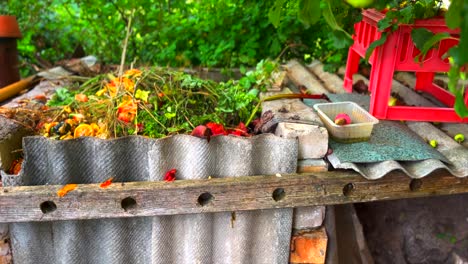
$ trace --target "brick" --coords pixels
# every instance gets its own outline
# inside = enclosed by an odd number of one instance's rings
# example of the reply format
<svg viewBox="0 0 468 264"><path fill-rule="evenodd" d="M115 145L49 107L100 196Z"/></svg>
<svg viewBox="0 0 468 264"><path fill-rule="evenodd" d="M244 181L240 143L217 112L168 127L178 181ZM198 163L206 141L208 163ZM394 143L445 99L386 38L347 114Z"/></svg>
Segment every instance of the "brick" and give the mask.
<svg viewBox="0 0 468 264"><path fill-rule="evenodd" d="M313 229L322 226L325 216L325 206L308 206L306 207L300 207L294 208L293 229L298 230Z"/></svg>
<svg viewBox="0 0 468 264"><path fill-rule="evenodd" d="M323 158L327 152L328 148L328 133L326 128L315 125L308 124L290 123L283 122L278 124L277 129L276 127L275 135L286 138L298 138L299 144L299 148L298 159L314 159Z"/></svg>
<svg viewBox="0 0 468 264"><path fill-rule="evenodd" d="M10 255L6 255L8 256L0 256L0 264L11 264L13 263L12 258L12 256Z"/></svg>
<svg viewBox="0 0 468 264"><path fill-rule="evenodd" d="M306 232L300 232L294 235L293 236L291 242L290 263L324 264L325 262L327 248L327 244L328 238L324 228L319 229Z"/></svg>

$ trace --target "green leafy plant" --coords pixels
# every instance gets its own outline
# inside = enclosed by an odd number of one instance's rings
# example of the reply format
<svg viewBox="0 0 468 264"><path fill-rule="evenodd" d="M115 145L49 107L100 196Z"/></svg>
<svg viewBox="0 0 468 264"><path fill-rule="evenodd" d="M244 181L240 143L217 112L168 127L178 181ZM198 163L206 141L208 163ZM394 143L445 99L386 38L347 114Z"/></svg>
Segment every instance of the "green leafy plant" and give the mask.
<svg viewBox="0 0 468 264"><path fill-rule="evenodd" d="M316 45L316 38L326 39L326 31L320 31L313 27L306 27L298 21L294 13L285 13L282 25L276 28L269 22L267 10L274 0L256 2L241 0L215 1L211 0L193 1L177 0L173 1L149 0L38 0L24 0L20 1L9 1L0 5L1 11L17 16L23 36L19 43L20 60L24 62L22 76L27 75L36 70L51 67L53 63L79 54L81 47L85 54L95 54L101 61L108 64L119 64L122 45L128 20L134 11L131 32L125 61L140 65L156 65L176 67L193 67L197 66L226 68L243 66L252 67L259 61L266 58L274 58L286 47L292 47L284 54L285 58L303 56L304 53L321 55L325 52L313 52L322 48Z"/></svg>
<svg viewBox="0 0 468 264"><path fill-rule="evenodd" d="M71 104L74 100L74 95L66 88L58 88L55 92L51 99L47 103L48 106L63 106Z"/></svg>

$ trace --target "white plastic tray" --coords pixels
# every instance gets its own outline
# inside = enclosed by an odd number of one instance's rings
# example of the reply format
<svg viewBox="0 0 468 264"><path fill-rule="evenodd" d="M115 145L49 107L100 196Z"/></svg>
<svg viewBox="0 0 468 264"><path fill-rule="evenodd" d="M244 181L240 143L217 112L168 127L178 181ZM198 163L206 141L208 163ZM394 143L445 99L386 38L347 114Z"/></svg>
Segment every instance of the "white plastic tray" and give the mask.
<svg viewBox="0 0 468 264"><path fill-rule="evenodd" d="M353 102L338 102L334 103L325 103L315 104L314 108L318 113L328 131L333 139L338 141L347 143L365 141L369 140L374 125L378 123L379 121L360 106ZM334 123L335 117L341 113L348 114L351 120L351 124L339 126Z"/></svg>

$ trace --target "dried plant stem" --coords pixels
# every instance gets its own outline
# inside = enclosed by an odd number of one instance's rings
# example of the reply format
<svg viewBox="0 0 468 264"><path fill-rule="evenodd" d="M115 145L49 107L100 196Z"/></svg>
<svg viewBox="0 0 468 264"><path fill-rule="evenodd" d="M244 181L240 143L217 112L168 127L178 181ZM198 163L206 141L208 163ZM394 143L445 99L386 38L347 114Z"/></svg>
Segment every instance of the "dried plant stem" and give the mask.
<svg viewBox="0 0 468 264"><path fill-rule="evenodd" d="M126 36L123 44L123 48L121 57L121 61L119 71L119 76L120 78L123 74L123 70L125 62L126 54L128 43L129 38L131 34L131 28L132 20L135 10L133 9L131 14L128 20L128 22L126 30Z"/></svg>

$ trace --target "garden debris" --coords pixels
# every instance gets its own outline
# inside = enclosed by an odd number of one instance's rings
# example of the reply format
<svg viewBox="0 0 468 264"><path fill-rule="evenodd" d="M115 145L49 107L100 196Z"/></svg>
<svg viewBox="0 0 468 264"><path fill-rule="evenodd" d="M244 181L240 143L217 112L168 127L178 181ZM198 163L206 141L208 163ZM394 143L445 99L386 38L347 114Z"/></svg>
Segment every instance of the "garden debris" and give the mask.
<svg viewBox="0 0 468 264"><path fill-rule="evenodd" d="M111 185L114 178L115 177L110 177L110 178L106 180L99 185L100 188L106 188Z"/></svg>
<svg viewBox="0 0 468 264"><path fill-rule="evenodd" d="M357 91L355 92L362 94L367 94L368 92L368 85L362 80L358 80L357 82L353 84L352 89L353 87L353 91Z"/></svg>
<svg viewBox="0 0 468 264"><path fill-rule="evenodd" d="M200 125L195 128L194 129L191 134L193 136L205 139L207 139L208 143L210 140L210 136L211 138L212 133L211 129L204 125Z"/></svg>
<svg viewBox="0 0 468 264"><path fill-rule="evenodd" d="M176 169L172 169L166 172L164 177L164 181L169 182L171 182L175 180L176 178L176 174L177 170Z"/></svg>
<svg viewBox="0 0 468 264"><path fill-rule="evenodd" d="M274 116L273 111L269 110L265 112L264 112L261 117L253 121L252 124L254 127L254 133L256 134L261 132L266 133L270 132L274 132L278 123L273 124L275 125L267 126ZM279 111L279 112L284 113L288 113L289 111L283 107Z"/></svg>
<svg viewBox="0 0 468 264"><path fill-rule="evenodd" d="M14 175L18 175L21 169L23 161L23 158L19 158L15 160L14 160L11 165L9 171L8 169L8 173Z"/></svg>
<svg viewBox="0 0 468 264"><path fill-rule="evenodd" d="M66 195L71 191L75 190L78 186L78 184L67 184L59 190L57 191L57 195L60 197L64 197Z"/></svg>

